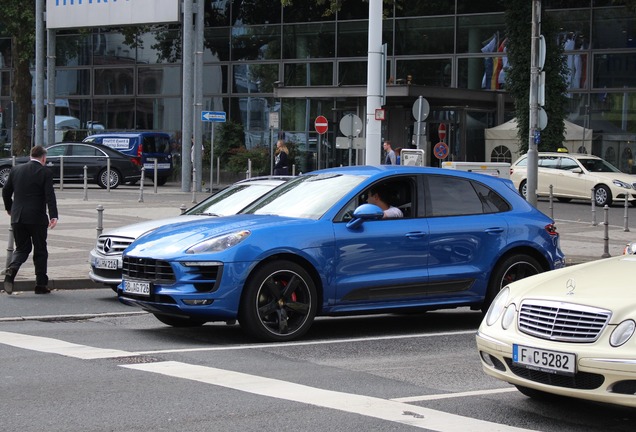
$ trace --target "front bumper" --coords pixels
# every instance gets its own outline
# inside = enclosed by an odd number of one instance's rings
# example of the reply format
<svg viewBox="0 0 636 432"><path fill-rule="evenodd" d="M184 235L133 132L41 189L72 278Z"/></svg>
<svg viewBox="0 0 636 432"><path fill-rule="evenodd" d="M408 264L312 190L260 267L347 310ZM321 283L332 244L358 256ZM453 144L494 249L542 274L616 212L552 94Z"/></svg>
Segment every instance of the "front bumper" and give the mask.
<svg viewBox="0 0 636 432"><path fill-rule="evenodd" d="M554 374L526 369L512 364L512 341L490 336L480 329L476 336L477 347L484 372L489 375L506 382L548 393L594 401L632 407L636 407L636 358L616 358L600 355L598 350L585 351L584 345L579 344L580 348L576 350L571 345L563 346L559 343L528 338L513 332L516 343L548 349L575 352L577 357L577 372L573 377Z"/></svg>

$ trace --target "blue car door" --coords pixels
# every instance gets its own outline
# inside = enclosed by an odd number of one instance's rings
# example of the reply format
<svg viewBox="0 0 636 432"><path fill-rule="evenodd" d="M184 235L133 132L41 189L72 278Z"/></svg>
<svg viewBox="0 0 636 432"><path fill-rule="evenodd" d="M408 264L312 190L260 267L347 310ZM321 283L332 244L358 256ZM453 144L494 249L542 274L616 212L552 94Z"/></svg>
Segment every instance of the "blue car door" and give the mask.
<svg viewBox="0 0 636 432"><path fill-rule="evenodd" d="M429 254L428 258L429 282L429 295L432 302L436 298L446 300L452 296L463 301L484 295L493 265L501 250L505 248L508 231L505 212L497 212L495 206L488 201L493 192L477 182L445 176L428 176L427 210L429 229Z"/></svg>
<svg viewBox="0 0 636 432"><path fill-rule="evenodd" d="M428 227L426 219L417 217L416 192L414 179L410 178L406 183L400 183L410 190L403 193L402 206L405 217L393 219L367 220L357 229L348 228L346 222L334 223L336 250L335 275L336 299L325 299L332 305L338 303L332 311L364 309L366 305L372 304L376 307L383 302L390 306L425 297L428 278L427 263Z"/></svg>

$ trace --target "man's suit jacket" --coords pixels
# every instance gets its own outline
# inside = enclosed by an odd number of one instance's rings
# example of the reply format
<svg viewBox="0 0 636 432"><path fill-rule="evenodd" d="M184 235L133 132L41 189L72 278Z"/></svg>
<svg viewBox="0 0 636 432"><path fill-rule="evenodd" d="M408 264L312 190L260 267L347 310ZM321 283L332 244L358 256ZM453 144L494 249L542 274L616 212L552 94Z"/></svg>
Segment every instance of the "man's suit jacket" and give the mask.
<svg viewBox="0 0 636 432"><path fill-rule="evenodd" d="M5 209L11 213L11 223L34 224L49 225L49 217L58 219L58 212L53 184L53 176L51 171L36 160L31 160L30 162L16 166L11 171L2 192Z"/></svg>

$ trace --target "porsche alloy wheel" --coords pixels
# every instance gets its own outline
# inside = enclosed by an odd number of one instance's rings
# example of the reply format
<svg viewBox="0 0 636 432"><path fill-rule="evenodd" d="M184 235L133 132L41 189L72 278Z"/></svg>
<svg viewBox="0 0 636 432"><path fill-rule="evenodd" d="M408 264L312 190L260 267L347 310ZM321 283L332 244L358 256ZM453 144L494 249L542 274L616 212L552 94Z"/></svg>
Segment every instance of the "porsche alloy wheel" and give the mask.
<svg viewBox="0 0 636 432"><path fill-rule="evenodd" d="M277 261L266 264L255 272L245 286L239 314L239 320L242 327L251 335L259 339L269 341L287 341L295 339L306 333L311 325L315 316L317 308L317 300L315 284L309 274L298 264L288 261Z"/></svg>

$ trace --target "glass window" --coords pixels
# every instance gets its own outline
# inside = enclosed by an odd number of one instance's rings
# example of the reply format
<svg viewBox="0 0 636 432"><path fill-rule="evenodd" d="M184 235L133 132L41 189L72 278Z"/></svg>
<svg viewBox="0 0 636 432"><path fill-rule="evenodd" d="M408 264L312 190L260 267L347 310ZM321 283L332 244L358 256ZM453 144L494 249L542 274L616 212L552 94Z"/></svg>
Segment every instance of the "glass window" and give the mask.
<svg viewBox="0 0 636 432"><path fill-rule="evenodd" d="M309 22L313 22L331 20L335 20L335 16L329 12L329 2L325 2L325 4L320 5L315 2L303 1L295 1L293 6L283 7L283 22L286 23Z"/></svg>
<svg viewBox="0 0 636 432"><path fill-rule="evenodd" d="M233 93L264 93L273 92L273 88L274 82L278 81L278 74L279 64L238 64L233 67Z"/></svg>
<svg viewBox="0 0 636 432"><path fill-rule="evenodd" d="M136 56L137 62L146 64L161 63L172 63L181 60L181 33L179 29L167 29L161 28L156 30L138 35L137 38Z"/></svg>
<svg viewBox="0 0 636 432"><path fill-rule="evenodd" d="M348 20L363 19L368 20L369 16L369 5L368 0L348 0L341 3L341 7L337 14L337 18L339 21Z"/></svg>
<svg viewBox="0 0 636 432"><path fill-rule="evenodd" d="M593 37L592 39L593 47L597 49L614 48L631 48L636 47L636 13L630 12L625 8L602 8L594 10L592 27Z"/></svg>
<svg viewBox="0 0 636 432"><path fill-rule="evenodd" d="M250 27L238 26L232 28L232 60L254 60L277 59L281 59L281 26L277 25L272 25L268 26L258 26Z"/></svg>
<svg viewBox="0 0 636 432"><path fill-rule="evenodd" d="M138 98L136 105L135 125L133 129L169 131L181 129L182 107L181 98Z"/></svg>
<svg viewBox="0 0 636 432"><path fill-rule="evenodd" d="M636 116L632 113L636 112L636 93L618 92L614 93L608 92L602 92L591 95L589 108L590 120L588 127L596 132L602 132L606 134L620 134L636 130Z"/></svg>
<svg viewBox="0 0 636 432"><path fill-rule="evenodd" d="M484 213L492 213L509 211L511 208L509 204L498 194L486 186L479 183L473 182L472 183L478 195L481 200L483 205L483 209Z"/></svg>
<svg viewBox="0 0 636 432"><path fill-rule="evenodd" d="M576 161L571 158L566 157L562 157L560 163L560 169L563 170L570 170L575 169L580 167Z"/></svg>
<svg viewBox="0 0 636 432"><path fill-rule="evenodd" d="M368 21L356 21L354 22L340 23L338 26L337 55L340 57L368 57Z"/></svg>
<svg viewBox="0 0 636 432"><path fill-rule="evenodd" d="M203 70L203 94L222 94L228 92L228 80L227 76L228 66L224 65L212 64L214 65L204 65Z"/></svg>
<svg viewBox="0 0 636 432"><path fill-rule="evenodd" d="M140 67L137 74L138 82L138 94L147 95L180 95L182 86L181 67Z"/></svg>
<svg viewBox="0 0 636 432"><path fill-rule="evenodd" d="M454 53L454 17L447 18L426 18L404 19L396 20L395 51L395 55L437 54L442 53Z"/></svg>
<svg viewBox="0 0 636 432"><path fill-rule="evenodd" d="M56 69L55 90L57 95L90 95L90 69Z"/></svg>
<svg viewBox="0 0 636 432"><path fill-rule="evenodd" d="M88 156L92 157L97 156L103 156L103 152L100 151L93 147L85 145L71 145L69 150L69 154L73 156Z"/></svg>
<svg viewBox="0 0 636 432"><path fill-rule="evenodd" d="M58 146L53 146L47 149L47 157L56 157L63 156L66 154L67 146L65 145L56 145Z"/></svg>
<svg viewBox="0 0 636 432"><path fill-rule="evenodd" d="M11 95L10 84L11 86L11 75L9 71L0 71L0 96L7 96L7 97Z"/></svg>
<svg viewBox="0 0 636 432"><path fill-rule="evenodd" d="M450 15L454 14L455 10L454 2L446 0L431 1L429 0L410 0L407 2L403 2L396 4L396 9L395 13L396 17L428 16L437 15Z"/></svg>
<svg viewBox="0 0 636 432"><path fill-rule="evenodd" d="M594 80L593 84L594 88L611 88L636 87L636 62L634 53L625 53L621 54L598 54L594 55L594 69L593 74Z"/></svg>
<svg viewBox="0 0 636 432"><path fill-rule="evenodd" d="M284 75L284 86L303 86L326 85L333 85L333 63L330 62L326 63L307 63L285 64Z"/></svg>
<svg viewBox="0 0 636 432"><path fill-rule="evenodd" d="M104 69L95 69L94 94L99 95L127 95L134 94L134 73L133 68L108 68Z"/></svg>
<svg viewBox="0 0 636 432"><path fill-rule="evenodd" d="M460 14L483 13L486 12L501 12L505 11L505 2L498 0L482 0L478 1L472 0L457 0L457 13Z"/></svg>
<svg viewBox="0 0 636 432"><path fill-rule="evenodd" d="M205 41L204 43L206 50L204 57L204 62L216 60L217 61L230 61L230 27L226 28L207 28L204 32ZM209 54L212 58L208 58Z"/></svg>
<svg viewBox="0 0 636 432"><path fill-rule="evenodd" d="M507 63L507 58L503 56L497 56L495 57L486 57L462 58L458 59L458 76L457 87L471 89L503 89L505 85L505 78Z"/></svg>
<svg viewBox="0 0 636 432"><path fill-rule="evenodd" d="M584 8L590 8L590 0L542 0L542 9L546 10L549 9L561 9Z"/></svg>
<svg viewBox="0 0 636 432"><path fill-rule="evenodd" d="M478 15L462 17L458 17L457 32L457 53L485 53L498 51L501 44L505 39L505 23L503 14L494 14L490 15Z"/></svg>
<svg viewBox="0 0 636 432"><path fill-rule="evenodd" d="M484 213L481 199L477 194L471 182L467 180L448 176L439 176L433 175L428 177L428 191L430 199L430 208L429 215L434 217L443 216L451 216L475 214L480 214Z"/></svg>
<svg viewBox="0 0 636 432"><path fill-rule="evenodd" d="M450 58L446 59L416 60L397 61L397 79L406 79L406 83L421 85L426 85L442 87L449 87L451 83L452 69L452 63Z"/></svg>
<svg viewBox="0 0 636 432"><path fill-rule="evenodd" d="M112 98L105 99L93 98L93 120L98 121L107 129L132 130L136 128L135 119L131 112L135 104L134 98L120 98L116 99Z"/></svg>
<svg viewBox="0 0 636 432"><path fill-rule="evenodd" d="M206 26L215 27L223 26L227 26L231 25L230 20L230 2L223 0L213 0L204 2L205 13L206 17Z"/></svg>
<svg viewBox="0 0 636 432"><path fill-rule="evenodd" d="M0 68L5 68L12 67L12 63L11 40L10 38L0 38Z"/></svg>
<svg viewBox="0 0 636 432"><path fill-rule="evenodd" d="M280 1L247 0L243 0L240 2L232 2L232 23L235 25L239 24L248 25L259 24L280 23L282 6Z"/></svg>
<svg viewBox="0 0 636 432"><path fill-rule="evenodd" d="M335 56L335 23L313 23L310 24L284 25L283 30L283 58L288 59L322 58Z"/></svg>
<svg viewBox="0 0 636 432"><path fill-rule="evenodd" d="M357 62L338 62L338 85L365 85L367 82L367 61L361 61Z"/></svg>
<svg viewBox="0 0 636 432"><path fill-rule="evenodd" d="M55 49L56 47L56 66L79 66L90 65L92 60L91 51L92 39L92 35L62 34L58 33L56 36Z"/></svg>

